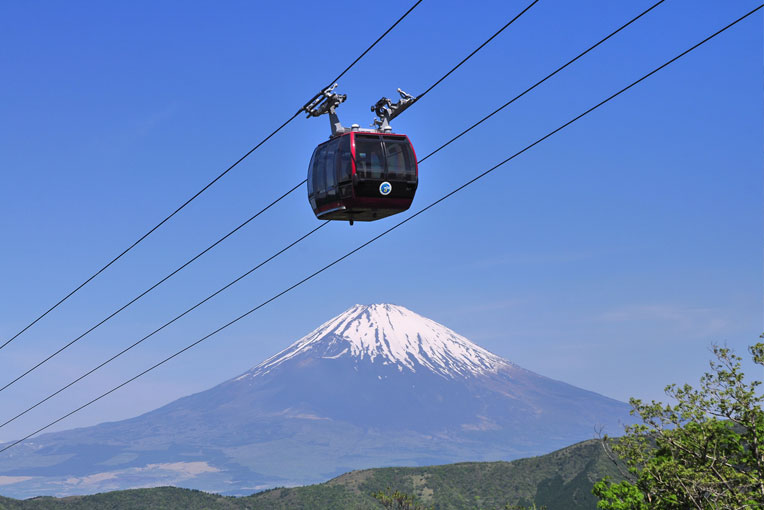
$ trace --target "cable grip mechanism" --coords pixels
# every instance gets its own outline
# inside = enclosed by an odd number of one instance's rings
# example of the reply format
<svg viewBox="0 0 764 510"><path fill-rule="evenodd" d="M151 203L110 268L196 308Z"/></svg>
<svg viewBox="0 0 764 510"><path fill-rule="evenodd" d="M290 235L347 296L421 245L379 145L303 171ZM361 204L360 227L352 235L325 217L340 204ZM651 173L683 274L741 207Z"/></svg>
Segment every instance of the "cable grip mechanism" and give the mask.
<svg viewBox="0 0 764 510"><path fill-rule="evenodd" d="M305 104L301 110L307 112L307 118L314 117L318 117L324 114L329 114L332 136L342 133L346 130L341 124L336 113L336 108L347 99L347 95L332 92L339 85L335 82L333 85L318 93L309 102Z"/></svg>
<svg viewBox="0 0 764 510"><path fill-rule="evenodd" d="M377 115L378 119L375 119L371 126L382 132L390 132L392 129L389 123L412 104L416 101L416 97L409 94L398 88L397 90L401 98L398 102L394 103L388 97L382 97L376 104L371 107L371 111Z"/></svg>

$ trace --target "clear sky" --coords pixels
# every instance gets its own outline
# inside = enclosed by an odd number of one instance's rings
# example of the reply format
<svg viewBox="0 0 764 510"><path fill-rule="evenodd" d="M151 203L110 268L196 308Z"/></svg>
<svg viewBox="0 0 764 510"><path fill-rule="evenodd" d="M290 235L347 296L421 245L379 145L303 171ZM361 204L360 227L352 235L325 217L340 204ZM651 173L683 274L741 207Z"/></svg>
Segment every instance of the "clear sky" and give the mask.
<svg viewBox="0 0 764 510"><path fill-rule="evenodd" d="M393 302L436 320L494 352L538 373L622 400L632 396L661 399L666 383L695 382L706 367L711 343L726 343L741 352L762 332L762 16L760 12L612 102L354 256L158 370L56 427L61 429L130 417L237 375L356 303ZM3 2L0 15L0 339L8 338L164 217L296 111L410 6L412 2L340 2ZM0 352L0 384L5 382L94 324L305 177L312 149L329 135L328 120L299 118L112 268ZM420 184L412 213L543 135L756 6L756 1L668 0L623 33L420 166ZM396 131L408 133L420 158L653 3L649 2L540 0L525 16L392 124ZM0 394L1 422L148 332L317 225L303 190L294 194L186 270L35 373ZM396 87L418 95L519 11L528 2L426 0L342 80L337 90L349 96L338 112L343 123L371 124L370 105L382 96L394 97ZM60 415L246 311L402 219L401 215L370 224L333 224L99 373L0 431L0 440L18 437Z"/></svg>

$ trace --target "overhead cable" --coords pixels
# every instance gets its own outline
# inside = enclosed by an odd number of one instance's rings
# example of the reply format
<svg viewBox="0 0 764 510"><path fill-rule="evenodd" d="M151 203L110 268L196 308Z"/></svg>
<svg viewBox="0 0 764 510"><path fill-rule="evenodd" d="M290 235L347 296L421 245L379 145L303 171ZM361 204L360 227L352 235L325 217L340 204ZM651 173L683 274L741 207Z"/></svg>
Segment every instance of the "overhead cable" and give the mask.
<svg viewBox="0 0 764 510"><path fill-rule="evenodd" d="M86 336L155 289L218 245L266 211L304 184L305 180L301 182L263 208L255 214L233 229L161 279L81 334L73 339L45 358L10 381L0 388L0 392L5 390Z"/></svg>
<svg viewBox="0 0 764 510"><path fill-rule="evenodd" d="M80 284L73 290L7 340L0 345L0 349L2 349L63 303L126 254L148 237L155 231L208 189L271 138L298 116L300 112L297 112L284 122L245 154L236 161L158 223L105 265Z"/></svg>
<svg viewBox="0 0 764 510"><path fill-rule="evenodd" d="M303 180L264 208L192 258L118 309L80 335L75 338L0 388L0 393L14 384L74 344L133 304L199 258L268 209L289 195L304 184L307 180ZM540 0L535 0L515 16L498 31L492 35L476 49L449 71L427 90L431 90L457 69L464 63L532 7ZM423 0L419 0L386 32L376 41L347 68L342 72L338 78L343 75L399 22Z"/></svg>
<svg viewBox="0 0 764 510"><path fill-rule="evenodd" d="M586 54L621 31L665 1L666 0L660 0L599 41L582 52L562 66L558 68L544 78L528 88L526 90L463 131L419 160L417 164L420 164L442 149L506 107ZM95 369L78 378L42 400L18 414L4 423L0 424L0 428L17 419L38 406L85 377L104 365L112 361L128 351L168 325L180 318L180 315L159 329L145 337ZM269 207L305 183L305 179L284 195L268 206ZM199 305L196 305L182 314L182 316L194 309ZM204 300L203 303L220 292L219 291ZM255 217L249 220L230 233L232 233ZM240 280L242 278L237 278L234 283ZM7 387L15 381L15 380L5 386ZM229 288L230 284L225 287Z"/></svg>
<svg viewBox="0 0 764 510"><path fill-rule="evenodd" d="M511 25L531 8L540 0L534 0L519 13L484 42L474 50L455 66L423 92L416 97L415 102L423 98L423 97L455 71L502 32Z"/></svg>
<svg viewBox="0 0 764 510"><path fill-rule="evenodd" d="M123 355L161 331L205 303L240 281L305 239L317 231L326 226L329 221L327 220L260 263L205 298L153 331L90 370L76 378L67 384L46 397L13 417L0 424L0 428L4 427L67 389L75 384Z"/></svg>
<svg viewBox="0 0 764 510"><path fill-rule="evenodd" d="M305 104L309 104L323 94L323 91L330 87L342 77L359 61L379 42L419 5L424 0L419 0L407 11L361 54L333 80L329 82L327 86L322 88L311 100ZM302 107L298 114L304 112Z"/></svg>
<svg viewBox="0 0 764 510"><path fill-rule="evenodd" d="M303 284L413 219L494 171L582 118L671 64L712 39L761 9L764 5L762 4L691 47L595 105L532 143L438 199L422 209L342 256L253 308L152 366L77 408L20 439L5 446L0 451L3 452L34 436L105 397L171 360L232 325L287 293Z"/></svg>
<svg viewBox="0 0 764 510"><path fill-rule="evenodd" d="M115 257L40 315L0 345L0 350L9 344L76 293L148 237L178 213L259 148L290 123L303 112L301 108L237 160L163 219ZM359 56L339 74L335 81L344 75L387 35L424 0L417 0L415 4L400 17Z"/></svg>
<svg viewBox="0 0 764 510"><path fill-rule="evenodd" d="M582 57L608 40L612 37L620 32L664 2L666 0L659 0L651 6L582 52L520 93L466 129L455 136L447 142L436 149L422 159L423 161L435 154L470 131L507 107L578 60Z"/></svg>

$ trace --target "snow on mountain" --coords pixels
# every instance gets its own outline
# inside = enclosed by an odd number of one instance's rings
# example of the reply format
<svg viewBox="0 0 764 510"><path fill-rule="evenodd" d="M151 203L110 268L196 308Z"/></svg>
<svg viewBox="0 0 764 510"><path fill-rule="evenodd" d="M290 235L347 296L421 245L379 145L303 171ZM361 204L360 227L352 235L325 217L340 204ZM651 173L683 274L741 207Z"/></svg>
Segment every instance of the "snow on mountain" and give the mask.
<svg viewBox="0 0 764 510"><path fill-rule="evenodd" d="M247 494L255 488L315 483L353 469L394 465L428 465L466 461L507 459L541 454L590 437L597 426L616 434L630 419L628 405L532 372L491 353L441 325L398 305L354 306L243 375L131 419L43 435L15 447L8 456L0 456L0 485L3 493L17 497L77 494L171 483L216 492Z"/></svg>
<svg viewBox="0 0 764 510"><path fill-rule="evenodd" d="M414 372L423 367L445 378L467 377L488 374L512 366L510 362L488 351L449 329L404 307L390 304L373 304L369 305L356 305L325 323L281 352L259 364L238 379L267 374L287 361L303 355L332 359L351 357L359 361L396 365L400 371L406 370Z"/></svg>

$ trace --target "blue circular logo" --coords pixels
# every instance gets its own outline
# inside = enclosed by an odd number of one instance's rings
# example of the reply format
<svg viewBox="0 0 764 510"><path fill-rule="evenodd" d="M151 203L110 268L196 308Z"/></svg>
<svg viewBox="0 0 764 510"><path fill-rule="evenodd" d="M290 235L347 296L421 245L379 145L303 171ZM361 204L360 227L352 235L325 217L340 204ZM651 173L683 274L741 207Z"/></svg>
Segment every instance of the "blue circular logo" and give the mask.
<svg viewBox="0 0 764 510"><path fill-rule="evenodd" d="M384 181L386 182L381 183L379 189L380 193L384 196L389 195L392 190L392 185L388 182Z"/></svg>

